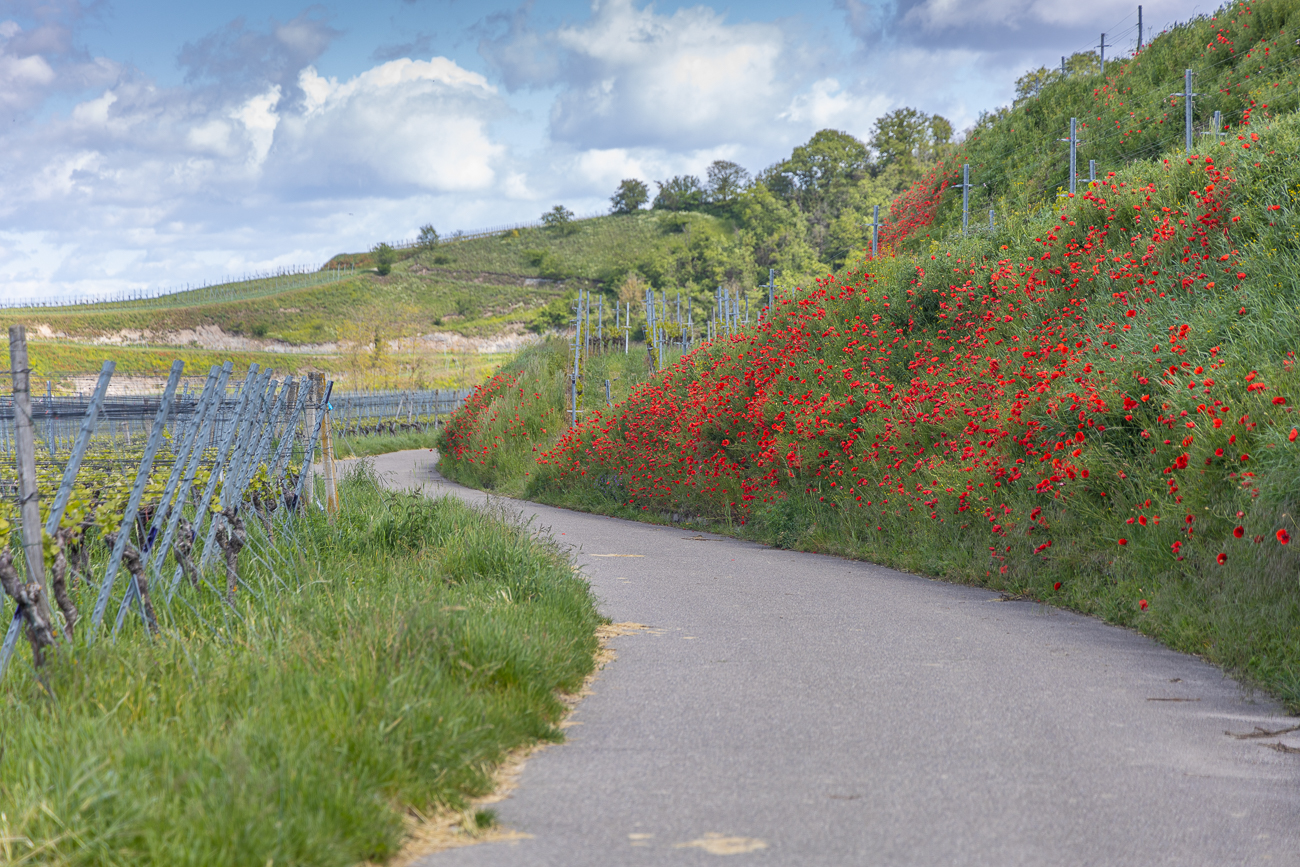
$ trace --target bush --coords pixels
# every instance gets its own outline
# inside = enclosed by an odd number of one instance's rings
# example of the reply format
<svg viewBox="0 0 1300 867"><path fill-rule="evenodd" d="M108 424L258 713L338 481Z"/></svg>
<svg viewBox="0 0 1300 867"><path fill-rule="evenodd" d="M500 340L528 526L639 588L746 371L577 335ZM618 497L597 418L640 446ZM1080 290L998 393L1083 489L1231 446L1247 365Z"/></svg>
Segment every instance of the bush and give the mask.
<svg viewBox="0 0 1300 867"><path fill-rule="evenodd" d="M561 235L568 235L578 230L574 220L575 216L573 212L561 205L556 205L554 208L542 215L541 220L545 227Z"/></svg>
<svg viewBox="0 0 1300 867"><path fill-rule="evenodd" d="M389 274L396 259L396 252L388 243L380 243L373 247L371 251L376 265L376 270L379 275L384 276Z"/></svg>

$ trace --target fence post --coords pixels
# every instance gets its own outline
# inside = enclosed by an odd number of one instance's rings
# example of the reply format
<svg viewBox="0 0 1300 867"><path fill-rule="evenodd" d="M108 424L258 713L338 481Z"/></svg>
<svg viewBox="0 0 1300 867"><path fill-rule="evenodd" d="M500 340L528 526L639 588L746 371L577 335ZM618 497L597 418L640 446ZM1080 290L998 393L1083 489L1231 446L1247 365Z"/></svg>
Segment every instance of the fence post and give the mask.
<svg viewBox="0 0 1300 867"><path fill-rule="evenodd" d="M309 374L309 397L311 412L308 425L304 426L304 440L311 439L309 450L304 454L302 470L299 482L299 498L304 497L309 501L314 499L314 474L310 467L314 456L315 446L314 432L319 430L323 413L323 404L322 400L324 375L318 372Z"/></svg>
<svg viewBox="0 0 1300 867"><path fill-rule="evenodd" d="M300 386L299 381L291 381L288 387L288 396L286 400L293 403L292 413L279 441L270 466L270 477L278 482L281 475L281 463L291 454L292 444L296 435L296 431L308 394L308 389Z"/></svg>
<svg viewBox="0 0 1300 867"><path fill-rule="evenodd" d="M19 507L28 580L38 585L38 610L47 623L54 624L49 607L45 581L39 499L35 465L35 447L32 425L30 397L30 372L25 330L24 325L14 325L9 330L17 466L19 486Z"/></svg>
<svg viewBox="0 0 1300 867"><path fill-rule="evenodd" d="M323 407L324 419L322 433L322 456L324 473L325 493L325 501L327 512L331 515L337 512L338 506L332 433L332 416L331 407L327 401Z"/></svg>
<svg viewBox="0 0 1300 867"><path fill-rule="evenodd" d="M968 231L969 213L969 191L971 186L969 178L970 172L970 168L969 164L964 164L963 169L963 182L961 185L963 192L962 217L963 235L966 235Z"/></svg>
<svg viewBox="0 0 1300 867"><path fill-rule="evenodd" d="M1193 69L1187 68L1185 72L1184 92L1171 94L1171 97L1183 97L1185 101L1185 155L1189 156L1193 143L1193 134L1192 130L1193 118L1193 96L1200 95L1192 92L1192 81Z"/></svg>
<svg viewBox="0 0 1300 867"><path fill-rule="evenodd" d="M237 425L231 452L227 459L228 467L223 480L219 514L214 515L209 525L202 552L197 565L200 572L205 569L217 546L215 539L219 528L225 519L221 512L239 502L238 495L242 493L241 482L248 455L252 451L251 444L259 415L265 411L266 390L269 386L271 370L267 369L263 374L245 382L244 391L248 399L245 408L246 421ZM252 406L254 399L260 403L257 407Z"/></svg>

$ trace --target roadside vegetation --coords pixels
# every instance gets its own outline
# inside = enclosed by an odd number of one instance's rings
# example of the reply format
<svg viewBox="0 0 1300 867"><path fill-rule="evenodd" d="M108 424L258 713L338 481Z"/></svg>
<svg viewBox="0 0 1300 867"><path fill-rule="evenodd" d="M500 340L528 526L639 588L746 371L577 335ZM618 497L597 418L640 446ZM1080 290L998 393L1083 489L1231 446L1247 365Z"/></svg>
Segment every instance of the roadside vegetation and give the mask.
<svg viewBox="0 0 1300 867"><path fill-rule="evenodd" d="M1018 104L985 117L964 142L941 154L891 206L880 258L858 249L836 273L783 290L761 327L701 346L608 411L591 413L573 428L552 428L565 397L539 358L514 369L509 384L481 390L442 434L443 468L452 477L576 508L708 525L786 547L838 553L1053 602L1141 630L1180 650L1201 654L1300 708L1300 596L1295 479L1300 476L1300 384L1295 367L1300 328L1291 312L1299 306L1300 130L1295 80L1300 57L1300 2L1275 0L1227 7L1162 34L1133 60L1107 63L1105 77L1079 57L1069 79L1041 70L1022 78ZM1070 197L1060 137L1072 117L1082 118L1102 171ZM1224 135L1198 135L1192 155L1183 154L1180 92L1186 66L1195 71L1199 133L1213 110L1222 111ZM995 229L962 231L960 182L965 163L995 211ZM490 480L475 475L486 454L519 455Z"/></svg>
<svg viewBox="0 0 1300 867"><path fill-rule="evenodd" d="M311 510L300 533L269 545L248 541L238 570L248 589L229 601L217 594L194 595L193 606L159 607L161 635L151 641L145 630L128 630L79 653L62 646L36 674L18 659L7 674L0 706L0 859L7 864L148 865L350 865L386 861L402 847L409 817L444 807L460 808L492 787L490 770L511 749L540 740L560 741L561 692L576 690L593 665L598 619L589 589L554 545L502 515L484 514L457 501L383 491L364 464L340 485L341 509L332 519Z"/></svg>

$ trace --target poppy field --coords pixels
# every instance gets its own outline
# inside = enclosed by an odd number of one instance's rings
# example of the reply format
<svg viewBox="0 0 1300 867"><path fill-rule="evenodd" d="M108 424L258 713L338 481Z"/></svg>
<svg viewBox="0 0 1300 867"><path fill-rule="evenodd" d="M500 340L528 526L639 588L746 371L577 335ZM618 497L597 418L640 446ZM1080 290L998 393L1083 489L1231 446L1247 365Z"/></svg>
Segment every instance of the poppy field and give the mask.
<svg viewBox="0 0 1300 867"><path fill-rule="evenodd" d="M521 433L520 450L539 448L526 491L535 499L627 516L702 522L780 546L839 553L1052 602L1138 628L1181 650L1200 653L1300 707L1300 560L1293 544L1300 491L1300 390L1296 366L1300 260L1300 117L1251 106L1226 134L1130 163L987 230L964 236L940 225L952 216L954 166L943 166L894 204L881 255L778 297L759 327L703 345L607 411L594 413L556 438ZM473 443L473 411L461 423L462 443ZM443 443L444 466L460 459L450 441ZM524 376L510 388L533 390Z"/></svg>

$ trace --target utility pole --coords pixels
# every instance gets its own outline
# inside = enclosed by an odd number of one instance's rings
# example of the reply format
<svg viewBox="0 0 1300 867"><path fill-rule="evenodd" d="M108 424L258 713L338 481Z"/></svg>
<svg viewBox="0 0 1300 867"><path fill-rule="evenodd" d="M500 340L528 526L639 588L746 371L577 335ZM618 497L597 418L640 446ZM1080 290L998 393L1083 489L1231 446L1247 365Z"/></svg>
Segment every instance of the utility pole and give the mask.
<svg viewBox="0 0 1300 867"><path fill-rule="evenodd" d="M1100 46L1100 70L1103 77L1105 73L1105 32L1101 33Z"/></svg>
<svg viewBox="0 0 1300 867"><path fill-rule="evenodd" d="M1096 178L1096 159L1089 159L1089 175L1090 183L1095 182Z"/></svg>
<svg viewBox="0 0 1300 867"><path fill-rule="evenodd" d="M1066 61L1066 57L1062 55L1061 60L1061 72L1062 78L1068 77L1068 73Z"/></svg>
<svg viewBox="0 0 1300 867"><path fill-rule="evenodd" d="M1192 76L1193 72L1190 68L1185 70L1185 79L1184 92L1171 94L1171 97L1182 97L1185 101L1185 154L1189 156L1192 148L1193 136L1192 128L1193 118L1193 97L1200 94L1192 93Z"/></svg>
<svg viewBox="0 0 1300 867"><path fill-rule="evenodd" d="M1140 51L1143 45L1143 17L1142 6L1138 4L1137 11L1137 50Z"/></svg>

